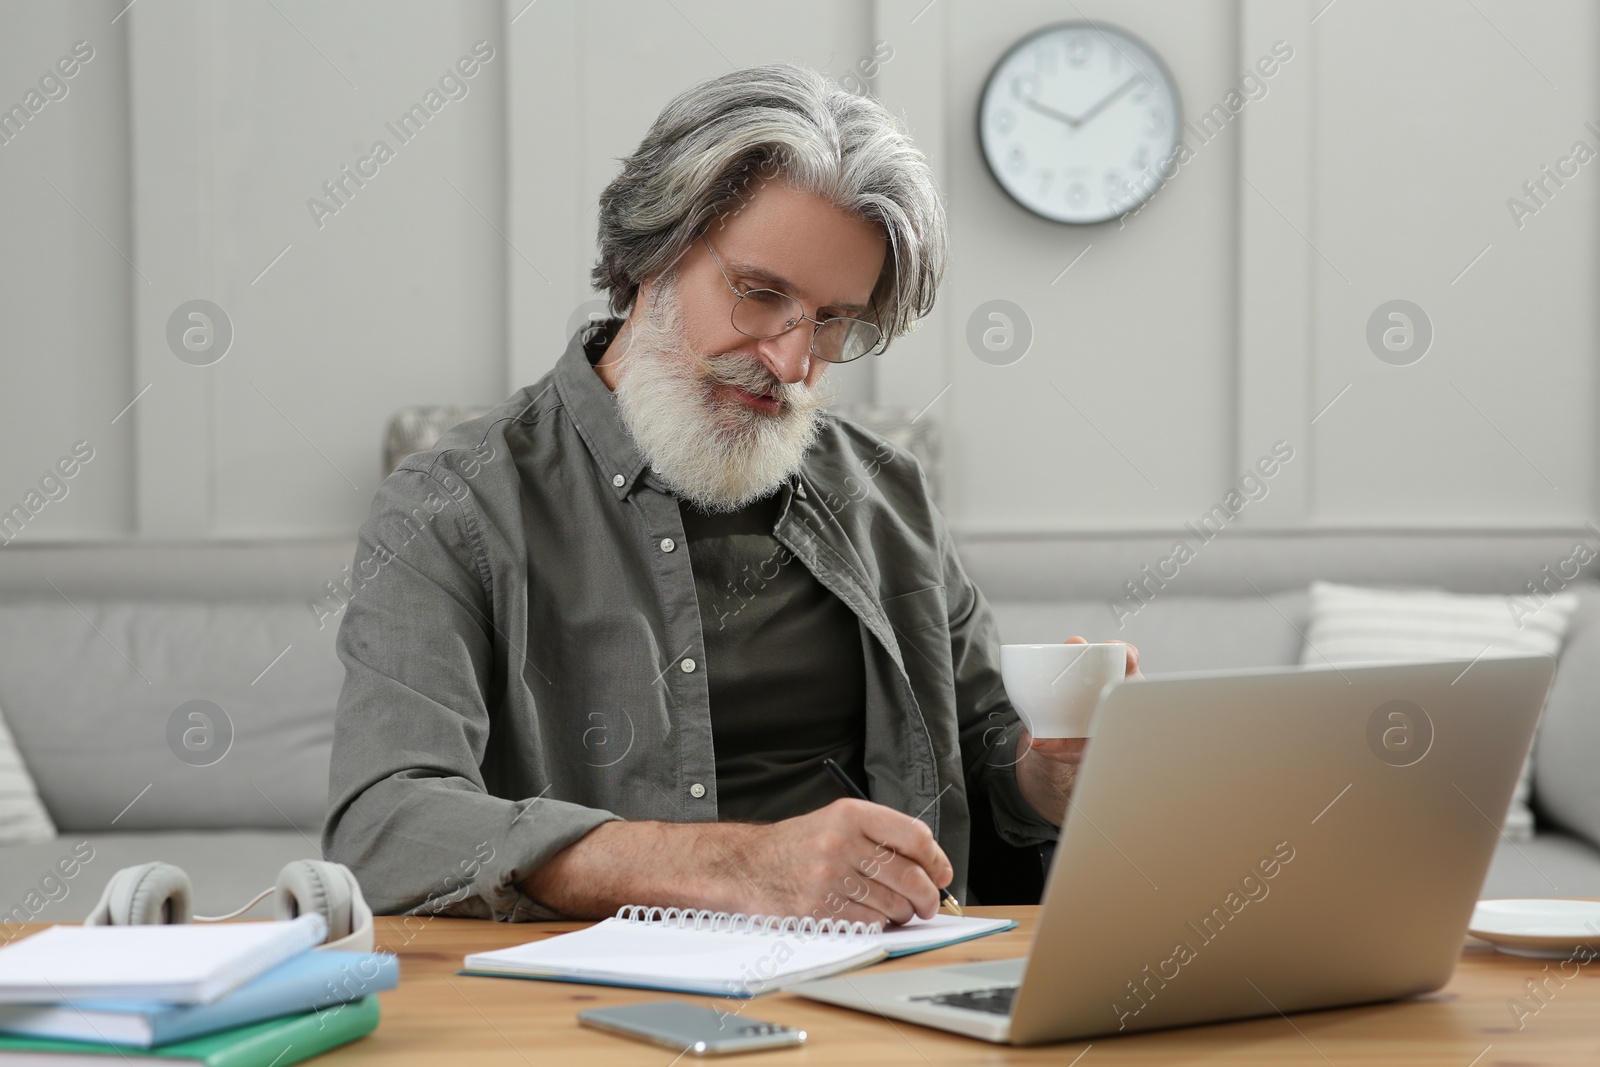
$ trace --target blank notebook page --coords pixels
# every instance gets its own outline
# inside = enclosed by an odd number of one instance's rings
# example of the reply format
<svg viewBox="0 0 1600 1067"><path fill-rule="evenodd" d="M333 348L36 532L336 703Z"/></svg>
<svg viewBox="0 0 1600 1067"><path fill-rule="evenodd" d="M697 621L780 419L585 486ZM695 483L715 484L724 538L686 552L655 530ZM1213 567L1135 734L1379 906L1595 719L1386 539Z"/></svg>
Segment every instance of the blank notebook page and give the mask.
<svg viewBox="0 0 1600 1067"><path fill-rule="evenodd" d="M189 1002L212 1000L285 959L318 943L326 932L326 921L314 912L289 921L227 922L203 925L54 926L0 949L0 1002L123 997Z"/></svg>
<svg viewBox="0 0 1600 1067"><path fill-rule="evenodd" d="M519 946L467 956L465 969L552 977L560 977L721 991L759 992L771 986L835 972L882 958L885 950L877 937L712 931L610 918L586 929Z"/></svg>

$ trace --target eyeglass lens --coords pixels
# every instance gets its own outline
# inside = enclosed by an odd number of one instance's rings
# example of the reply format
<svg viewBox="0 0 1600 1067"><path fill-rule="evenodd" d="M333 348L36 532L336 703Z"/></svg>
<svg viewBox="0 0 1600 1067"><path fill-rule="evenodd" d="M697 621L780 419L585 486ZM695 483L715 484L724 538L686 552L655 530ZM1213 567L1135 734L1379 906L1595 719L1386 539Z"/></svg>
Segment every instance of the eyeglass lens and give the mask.
<svg viewBox="0 0 1600 1067"><path fill-rule="evenodd" d="M733 326L748 336L766 338L780 335L802 320L803 306L793 298L771 289L754 289L746 292L733 309ZM813 348L818 357L833 362L849 361L865 354L877 344L881 335L876 325L846 316L826 320L815 330Z"/></svg>

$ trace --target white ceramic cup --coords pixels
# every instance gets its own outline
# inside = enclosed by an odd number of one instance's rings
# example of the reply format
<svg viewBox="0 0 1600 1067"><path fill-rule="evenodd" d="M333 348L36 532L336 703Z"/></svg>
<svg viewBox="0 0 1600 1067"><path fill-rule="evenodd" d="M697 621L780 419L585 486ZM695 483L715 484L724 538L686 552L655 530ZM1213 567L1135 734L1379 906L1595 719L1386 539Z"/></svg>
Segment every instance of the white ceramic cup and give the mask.
<svg viewBox="0 0 1600 1067"><path fill-rule="evenodd" d="M1040 738L1090 738L1093 713L1104 686L1126 675L1126 645L1121 643L1057 644L1006 644L1001 646L1001 672L1006 693L1032 737Z"/></svg>

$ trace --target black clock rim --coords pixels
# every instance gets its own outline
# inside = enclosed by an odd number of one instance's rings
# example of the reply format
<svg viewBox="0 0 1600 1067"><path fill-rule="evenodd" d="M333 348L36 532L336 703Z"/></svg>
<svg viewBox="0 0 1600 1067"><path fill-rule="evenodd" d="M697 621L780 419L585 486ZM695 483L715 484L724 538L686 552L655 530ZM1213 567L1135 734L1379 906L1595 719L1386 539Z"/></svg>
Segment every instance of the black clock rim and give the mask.
<svg viewBox="0 0 1600 1067"><path fill-rule="evenodd" d="M1036 38L1065 29L1077 27L1118 33L1144 49L1166 78L1174 99L1175 125L1171 153L1175 154L1182 141L1181 132L1182 98L1178 83L1159 52L1142 37L1116 24L1088 19L1072 19L1047 24L1034 29L1012 43L992 64L974 108L972 128L979 156L991 180L1009 202L1032 216L1058 225L1079 227L1096 226L1116 221L1142 207L1171 179L1165 179L1146 197L1123 213L1091 221L1078 221L1055 218L1037 211L1017 198L1005 187L984 149L982 133L983 102L987 97L996 75L1007 59Z"/></svg>

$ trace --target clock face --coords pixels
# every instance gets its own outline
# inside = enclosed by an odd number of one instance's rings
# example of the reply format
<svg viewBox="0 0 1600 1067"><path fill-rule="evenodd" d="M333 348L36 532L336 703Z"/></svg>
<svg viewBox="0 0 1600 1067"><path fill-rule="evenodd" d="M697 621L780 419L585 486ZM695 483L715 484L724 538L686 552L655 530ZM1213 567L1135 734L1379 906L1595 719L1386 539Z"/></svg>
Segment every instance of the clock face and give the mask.
<svg viewBox="0 0 1600 1067"><path fill-rule="evenodd" d="M1118 217L1147 200L1163 182L1162 169L1178 148L1179 112L1177 89L1163 63L1145 44L1125 32L1090 22L1072 22L1047 27L1021 40L1004 55L989 76L979 107L979 138L984 158L997 182L1019 204L1040 216L1063 223L1095 223Z"/></svg>

